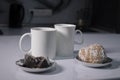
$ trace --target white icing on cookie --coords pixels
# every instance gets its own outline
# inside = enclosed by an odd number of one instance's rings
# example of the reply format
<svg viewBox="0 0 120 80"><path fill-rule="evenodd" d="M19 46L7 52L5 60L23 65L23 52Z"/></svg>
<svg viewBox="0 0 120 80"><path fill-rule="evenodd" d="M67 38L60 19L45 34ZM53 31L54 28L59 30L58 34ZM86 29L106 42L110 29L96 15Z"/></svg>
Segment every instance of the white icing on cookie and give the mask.
<svg viewBox="0 0 120 80"><path fill-rule="evenodd" d="M95 63L102 63L105 58L107 57L104 50L103 46L99 44L92 44L92 45L82 48L79 50L79 54L78 55L81 60L86 62Z"/></svg>

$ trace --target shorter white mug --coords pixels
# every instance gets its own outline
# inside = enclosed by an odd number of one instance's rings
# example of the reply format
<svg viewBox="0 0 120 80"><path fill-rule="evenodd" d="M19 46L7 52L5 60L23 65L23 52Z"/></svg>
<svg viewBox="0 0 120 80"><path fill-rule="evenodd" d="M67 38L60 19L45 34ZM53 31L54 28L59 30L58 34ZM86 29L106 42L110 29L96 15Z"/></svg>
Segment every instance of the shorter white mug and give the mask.
<svg viewBox="0 0 120 80"><path fill-rule="evenodd" d="M33 27L35 28L31 28L31 32L30 33L26 33L22 35L19 41L19 46L21 51L25 53L29 53L33 56L36 57L40 57L41 56L47 58L51 58L51 59L55 58L56 52L56 29L47 27ZM23 49L21 44L24 37L27 36L27 35L31 37L31 48L32 49L28 50Z"/></svg>
<svg viewBox="0 0 120 80"><path fill-rule="evenodd" d="M79 40L80 41L77 41L77 43L82 43L83 41L83 36L81 31L79 30L75 30L76 26L77 25L71 24L56 24L54 25L57 33L57 46L56 53L58 56L65 57L73 56L74 46L74 40L76 42L75 40L74 39L76 33L80 33Z"/></svg>

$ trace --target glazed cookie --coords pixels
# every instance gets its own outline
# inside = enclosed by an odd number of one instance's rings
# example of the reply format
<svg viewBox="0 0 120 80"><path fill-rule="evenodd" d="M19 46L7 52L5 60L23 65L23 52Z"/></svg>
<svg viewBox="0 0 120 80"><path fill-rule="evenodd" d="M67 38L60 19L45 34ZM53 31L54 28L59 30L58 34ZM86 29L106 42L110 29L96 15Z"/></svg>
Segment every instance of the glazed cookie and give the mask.
<svg viewBox="0 0 120 80"><path fill-rule="evenodd" d="M107 58L107 54L106 56L105 51L102 45L98 44L93 44L91 45L80 49L78 55L79 59L81 59L83 61L90 63L101 63Z"/></svg>

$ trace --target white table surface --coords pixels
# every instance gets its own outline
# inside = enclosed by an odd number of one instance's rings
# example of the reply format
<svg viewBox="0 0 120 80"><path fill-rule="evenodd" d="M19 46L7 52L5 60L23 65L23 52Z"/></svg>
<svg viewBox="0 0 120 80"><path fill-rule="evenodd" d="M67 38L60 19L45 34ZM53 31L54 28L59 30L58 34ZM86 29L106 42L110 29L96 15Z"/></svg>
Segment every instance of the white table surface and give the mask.
<svg viewBox="0 0 120 80"><path fill-rule="evenodd" d="M90 44L97 43L102 44L104 47L108 56L113 59L112 65L102 68L92 68L86 67L77 63L74 58L66 59L57 59L56 62L57 63L56 68L54 68L47 73L41 73L37 74L29 73L23 71L15 65L15 61L21 58L23 58L23 54L20 51L18 45L19 40L20 36L0 36L0 80L99 80L97 79L106 80L120 80L120 34L90 34L86 33L88 34L84 34L84 43L80 45L75 45L75 53L80 48L86 46ZM29 42L27 37L24 41L24 47L28 47L30 43L30 40ZM75 39L76 37L76 41L77 40L77 36L76 35Z"/></svg>

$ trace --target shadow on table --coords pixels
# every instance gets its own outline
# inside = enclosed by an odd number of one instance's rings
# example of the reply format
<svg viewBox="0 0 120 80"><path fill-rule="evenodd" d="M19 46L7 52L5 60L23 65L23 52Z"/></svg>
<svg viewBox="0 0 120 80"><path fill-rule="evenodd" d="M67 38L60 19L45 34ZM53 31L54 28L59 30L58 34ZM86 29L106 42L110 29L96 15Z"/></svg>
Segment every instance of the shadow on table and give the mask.
<svg viewBox="0 0 120 80"><path fill-rule="evenodd" d="M58 56L54 59L57 60L62 60L67 59L71 59L75 58L76 54L78 51L74 51L73 55L67 56L63 57L65 56Z"/></svg>
<svg viewBox="0 0 120 80"><path fill-rule="evenodd" d="M101 80L120 80L120 76L119 78L114 78L102 79L98 79Z"/></svg>
<svg viewBox="0 0 120 80"><path fill-rule="evenodd" d="M58 74L62 72L63 72L64 68L63 70L63 67L57 64L55 64L57 65L53 68L47 71L41 72L32 73L30 74L35 74L40 75L38 74L43 75L51 75Z"/></svg>
<svg viewBox="0 0 120 80"><path fill-rule="evenodd" d="M120 67L120 61L114 60L113 60L111 64L103 67L97 68L100 69L111 69L109 70L113 69L116 69Z"/></svg>
<svg viewBox="0 0 120 80"><path fill-rule="evenodd" d="M79 51L77 50L76 49L73 53L73 55L66 57L58 56L54 59L57 60L61 60L68 59L72 59L76 57Z"/></svg>
<svg viewBox="0 0 120 80"><path fill-rule="evenodd" d="M120 61L114 60L113 61L111 65L108 69L116 69L120 67Z"/></svg>

